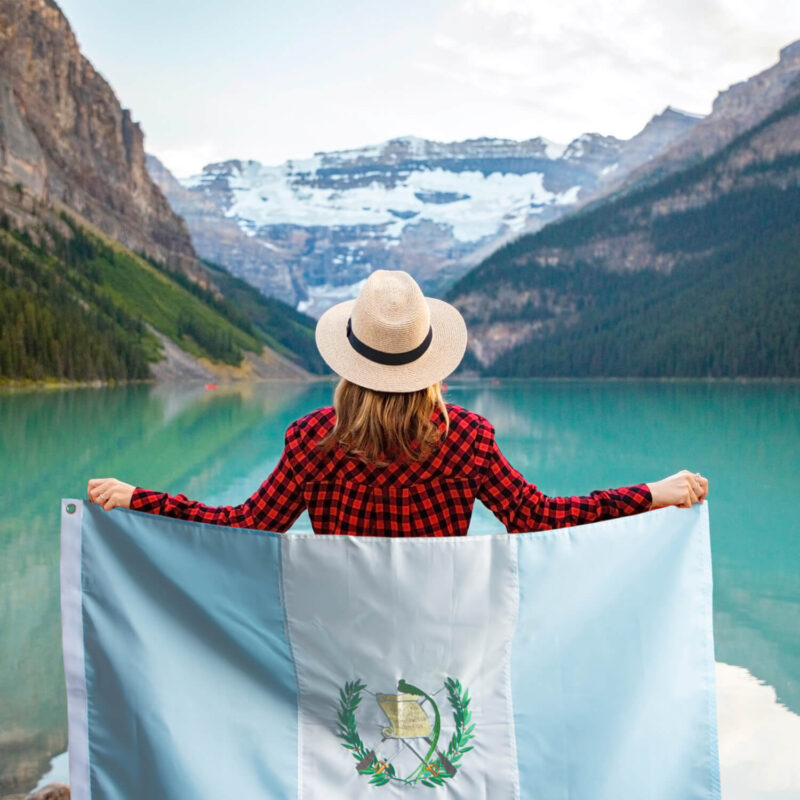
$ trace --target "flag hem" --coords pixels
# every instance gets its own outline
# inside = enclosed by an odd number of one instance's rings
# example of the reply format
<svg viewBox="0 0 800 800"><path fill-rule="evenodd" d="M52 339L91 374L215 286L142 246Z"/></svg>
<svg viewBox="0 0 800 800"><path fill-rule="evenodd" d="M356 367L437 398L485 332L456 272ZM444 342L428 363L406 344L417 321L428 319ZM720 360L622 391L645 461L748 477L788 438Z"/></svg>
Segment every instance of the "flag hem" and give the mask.
<svg viewBox="0 0 800 800"><path fill-rule="evenodd" d="M82 533L83 501L78 499L62 499L61 510L61 547L60 568L62 631L62 643L68 710L68 755L71 795L74 800L88 800L90 796L90 776L88 715L83 633L82 570ZM73 512L67 511L68 507L73 507Z"/></svg>
<svg viewBox="0 0 800 800"><path fill-rule="evenodd" d="M709 787L712 800L721 800L721 783L719 757L715 665L715 649L713 633L713 578L710 543L710 529L708 500L701 505L701 515L703 536L702 547L702 572L707 578L703 583L703 607L706 618L706 643L707 653L706 662L708 666L707 677L708 751L709 765Z"/></svg>

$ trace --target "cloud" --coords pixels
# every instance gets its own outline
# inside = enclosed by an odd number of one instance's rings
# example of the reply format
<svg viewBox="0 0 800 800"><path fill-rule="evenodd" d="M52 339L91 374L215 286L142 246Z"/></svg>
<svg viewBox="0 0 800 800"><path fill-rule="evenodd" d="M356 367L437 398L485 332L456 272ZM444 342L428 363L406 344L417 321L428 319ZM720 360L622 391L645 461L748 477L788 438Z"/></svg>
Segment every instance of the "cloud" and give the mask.
<svg viewBox="0 0 800 800"><path fill-rule="evenodd" d="M477 94L537 110L550 129L535 132L566 140L587 129L628 136L636 132L649 116L670 104L706 114L717 92L767 67L777 59L778 49L800 35L800 4L769 0L759 5L739 0L616 0L612 3L579 0L545 3L528 0L459 0L431 40L431 48L417 64L420 70L441 79L472 87Z"/></svg>
<svg viewBox="0 0 800 800"><path fill-rule="evenodd" d="M180 178L187 177L200 172L203 166L209 163L231 157L227 153L223 154L212 140L182 146L168 146L162 147L158 143L148 144L146 149L160 160L170 171L173 175Z"/></svg>
<svg viewBox="0 0 800 800"><path fill-rule="evenodd" d="M270 164L324 150L359 146L406 134L447 141L483 136L525 139L540 135L564 143L587 131L630 137L667 105L707 114L717 92L770 66L776 59L779 48L800 37L800 3L795 0L506 0L408 0L402 5L351 0L328 5L309 0L280 4L250 0L232 4L219 0L145 0L158 11L158 25L136 4L116 0L60 0L95 66L107 76L147 133L147 147L180 176L196 172L204 163L231 158L255 158Z"/></svg>

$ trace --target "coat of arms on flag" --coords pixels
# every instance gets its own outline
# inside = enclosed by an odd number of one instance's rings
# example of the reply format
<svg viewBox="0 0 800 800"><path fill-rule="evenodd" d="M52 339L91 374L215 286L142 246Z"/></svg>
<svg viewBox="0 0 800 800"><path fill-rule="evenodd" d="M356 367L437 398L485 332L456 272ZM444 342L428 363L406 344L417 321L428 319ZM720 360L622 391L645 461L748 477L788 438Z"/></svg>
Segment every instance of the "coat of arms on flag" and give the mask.
<svg viewBox="0 0 800 800"><path fill-rule="evenodd" d="M196 523L121 509L108 512L74 499L62 502L62 615L69 708L71 785L75 800L145 797L211 799L234 797L292 798L431 797L557 800L712 800L719 797L707 503L538 533L419 539L284 535Z"/></svg>
<svg viewBox="0 0 800 800"><path fill-rule="evenodd" d="M343 746L350 750L358 761L356 768L359 774L370 776L370 784L385 785L393 781L406 785L420 783L425 786L443 785L445 780L455 776L462 756L474 747L469 743L474 737L475 724L471 720L468 690L463 690L459 681L448 678L442 688L446 690L453 712L454 731L444 752L438 747L442 731L439 707L433 697L402 679L397 683L398 694L376 694L375 698L389 720L389 726L381 729L380 750L376 750L377 743L368 750L359 734L355 717L366 685L358 681L347 683L340 693L339 735L344 740ZM398 761L409 762L407 749L415 758L410 759L413 768L402 774L396 766ZM389 739L401 743L402 747L383 747ZM423 708L426 702L429 706L434 719ZM391 761L386 754L391 749L394 753ZM419 738L423 743L411 743Z"/></svg>

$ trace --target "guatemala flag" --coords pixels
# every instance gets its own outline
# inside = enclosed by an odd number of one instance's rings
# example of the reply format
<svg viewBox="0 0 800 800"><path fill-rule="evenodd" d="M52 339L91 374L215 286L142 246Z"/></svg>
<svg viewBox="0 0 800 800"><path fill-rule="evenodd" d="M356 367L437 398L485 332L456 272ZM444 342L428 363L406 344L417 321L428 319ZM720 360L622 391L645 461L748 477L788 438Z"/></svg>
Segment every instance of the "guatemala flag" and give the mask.
<svg viewBox="0 0 800 800"><path fill-rule="evenodd" d="M73 800L168 800L452 798L466 800L710 800L720 797L716 720L708 502L545 532L444 538L390 539L281 534L210 525L64 499L62 503L61 579L64 659L68 694L70 775Z"/></svg>

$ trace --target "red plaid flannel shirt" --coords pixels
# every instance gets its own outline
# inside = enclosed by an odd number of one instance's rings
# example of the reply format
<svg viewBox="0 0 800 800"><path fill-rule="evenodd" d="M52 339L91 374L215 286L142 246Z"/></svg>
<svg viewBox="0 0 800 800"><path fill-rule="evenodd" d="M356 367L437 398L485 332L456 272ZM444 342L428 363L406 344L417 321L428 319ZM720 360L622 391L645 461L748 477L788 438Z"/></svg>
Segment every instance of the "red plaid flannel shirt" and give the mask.
<svg viewBox="0 0 800 800"><path fill-rule="evenodd" d="M590 492L589 496L547 497L510 465L497 446L492 425L480 415L448 403L451 430L435 452L424 461L403 461L380 467L347 456L340 448L324 453L315 446L336 423L333 407L321 408L293 422L286 431L285 448L275 469L252 496L237 506L209 506L180 494L176 496L136 487L131 500L131 509L220 525L285 532L307 508L314 533L400 537L466 535L475 499L479 498L512 533L565 527L648 511L653 498L646 484ZM435 416L443 432L445 424L440 411Z"/></svg>

